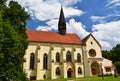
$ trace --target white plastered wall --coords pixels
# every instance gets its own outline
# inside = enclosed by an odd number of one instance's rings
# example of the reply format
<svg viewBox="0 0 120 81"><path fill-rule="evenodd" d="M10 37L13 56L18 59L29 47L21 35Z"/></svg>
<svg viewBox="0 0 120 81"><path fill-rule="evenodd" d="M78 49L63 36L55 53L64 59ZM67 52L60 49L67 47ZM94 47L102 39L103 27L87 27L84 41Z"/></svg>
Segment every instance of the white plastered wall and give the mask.
<svg viewBox="0 0 120 81"><path fill-rule="evenodd" d="M82 77L84 76L83 61L82 54L83 56L82 52L83 54L82 49L82 45L75 45L63 44L47 43L31 42L30 42L27 51L26 49L26 53L24 57L26 60L26 62L24 62L23 67L25 70L28 76L29 79L31 75L32 76L36 76L36 78L37 80L44 79L43 76L46 75L46 78L52 78L50 79L61 78L67 78L67 70L70 68L74 69L74 77L79 78L77 77ZM35 54L35 69L33 70L29 69L30 59L30 54L33 53ZM72 58L72 62L74 67L71 67L71 65L69 65L65 62L66 60L66 55L67 51L70 51L72 55L71 54ZM46 70L43 69L43 55L46 53L48 56L48 69ZM80 63L76 63L75 61L77 58L77 54L80 53L82 62ZM61 75L60 76L56 76L55 71L55 70L58 66L59 67L61 71ZM56 54L57 52L60 53L60 63L56 63ZM78 75L77 71L78 67L81 67L82 71L82 74L80 75ZM39 50L38 48L39 45ZM74 47L74 51L73 49ZM38 61L39 59L39 63Z"/></svg>

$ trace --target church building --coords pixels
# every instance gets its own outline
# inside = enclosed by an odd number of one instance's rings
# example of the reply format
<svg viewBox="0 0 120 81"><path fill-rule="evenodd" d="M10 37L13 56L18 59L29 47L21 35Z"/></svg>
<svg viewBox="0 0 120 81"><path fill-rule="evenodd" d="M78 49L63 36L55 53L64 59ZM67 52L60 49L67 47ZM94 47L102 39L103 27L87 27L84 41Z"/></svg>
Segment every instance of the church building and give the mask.
<svg viewBox="0 0 120 81"><path fill-rule="evenodd" d="M53 79L62 78L75 78L86 77L90 76L97 75L101 74L102 72L105 74L113 74L113 68L112 61L109 60L102 57L101 49L101 45L99 43L94 37L91 33L82 40L79 38L77 34L73 34L69 33L66 32L67 28L66 27L66 23L62 7L61 8L60 15L58 25L58 32L41 31L35 30L27 30L28 39L29 43L28 48L24 57L23 69L24 69L27 74L27 77L31 80Z"/></svg>

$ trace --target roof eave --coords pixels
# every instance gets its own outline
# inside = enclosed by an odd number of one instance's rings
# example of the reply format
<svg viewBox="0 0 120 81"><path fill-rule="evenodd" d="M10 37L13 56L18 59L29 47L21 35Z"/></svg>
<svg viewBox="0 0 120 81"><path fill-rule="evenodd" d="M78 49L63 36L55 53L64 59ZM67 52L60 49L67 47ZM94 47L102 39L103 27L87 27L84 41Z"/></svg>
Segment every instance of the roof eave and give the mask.
<svg viewBox="0 0 120 81"><path fill-rule="evenodd" d="M57 42L53 42L41 41L37 41L33 40L35 41L31 40L27 40L30 42L34 42L45 43L50 43L54 44L52 43L56 44L54 43L59 44L66 44L79 45L83 45L83 43L63 43Z"/></svg>

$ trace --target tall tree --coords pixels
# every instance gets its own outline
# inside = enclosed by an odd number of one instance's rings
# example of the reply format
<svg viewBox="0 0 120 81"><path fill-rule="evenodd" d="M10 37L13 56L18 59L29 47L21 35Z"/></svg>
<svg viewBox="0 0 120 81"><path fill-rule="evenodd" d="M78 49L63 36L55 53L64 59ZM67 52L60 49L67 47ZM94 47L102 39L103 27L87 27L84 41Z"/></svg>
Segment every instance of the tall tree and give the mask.
<svg viewBox="0 0 120 81"><path fill-rule="evenodd" d="M114 63L119 74L120 74L120 44L118 44L114 47L113 47L111 51L112 55L112 60Z"/></svg>
<svg viewBox="0 0 120 81"><path fill-rule="evenodd" d="M106 58L110 60L112 60L111 56L112 58L112 56L111 52L106 50L104 50L102 51L102 55L105 59Z"/></svg>
<svg viewBox="0 0 120 81"><path fill-rule="evenodd" d="M118 44L114 47L113 47L111 51L112 55L112 61L115 62L120 61L120 57L119 59L120 55L120 44Z"/></svg>
<svg viewBox="0 0 120 81"><path fill-rule="evenodd" d="M116 61L120 61L120 58L117 57L120 57L120 44L118 44L109 51L102 51L103 57L104 57L113 61L113 63L118 62Z"/></svg>
<svg viewBox="0 0 120 81"><path fill-rule="evenodd" d="M28 43L27 38L25 24L26 26L26 21L29 17L29 15L25 12L24 8L21 7L17 2L11 1L10 2L8 8L5 4L6 0L1 0L0 3L0 81L27 81L26 75L22 68L24 53L25 55L25 50L27 49Z"/></svg>

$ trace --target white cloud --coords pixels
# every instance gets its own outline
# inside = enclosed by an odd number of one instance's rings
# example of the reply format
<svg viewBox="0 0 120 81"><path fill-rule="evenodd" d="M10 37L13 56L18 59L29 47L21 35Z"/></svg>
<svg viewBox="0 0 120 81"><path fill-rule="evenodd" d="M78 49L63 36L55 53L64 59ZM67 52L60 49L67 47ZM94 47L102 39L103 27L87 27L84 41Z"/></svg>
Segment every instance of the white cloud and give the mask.
<svg viewBox="0 0 120 81"><path fill-rule="evenodd" d="M70 19L68 23L67 24L67 32L70 33L74 33L78 35L81 39L87 35L90 34L85 30L85 26L80 22L76 22L74 19Z"/></svg>
<svg viewBox="0 0 120 81"><path fill-rule="evenodd" d="M103 23L107 22L105 21L106 17L107 16L101 16L103 17L99 16L91 16L90 19L94 22Z"/></svg>
<svg viewBox="0 0 120 81"><path fill-rule="evenodd" d="M58 19L52 19L49 21L45 23L53 29L56 30L58 30Z"/></svg>
<svg viewBox="0 0 120 81"><path fill-rule="evenodd" d="M78 2L81 2L81 0L59 0L61 4L65 5L66 6L72 6Z"/></svg>
<svg viewBox="0 0 120 81"><path fill-rule="evenodd" d="M108 0L108 4L105 6L111 8L120 6L120 0Z"/></svg>
<svg viewBox="0 0 120 81"><path fill-rule="evenodd" d="M39 26L35 29L43 31L51 31L53 29L51 27L47 26Z"/></svg>
<svg viewBox="0 0 120 81"><path fill-rule="evenodd" d="M59 16L59 15L61 4L63 4L63 8L65 12L63 13L65 13L65 17L75 16L79 16L83 14L84 12L80 10L73 7L71 6L74 5L76 3L82 1L80 0L68 0L70 1L66 0L62 1L63 0L13 0L18 2L24 7L25 7L26 10L32 17L33 18L37 19L41 21L45 21L51 19L60 17Z"/></svg>
<svg viewBox="0 0 120 81"><path fill-rule="evenodd" d="M108 15L106 16L91 16L90 18L93 22L94 23L98 23L96 24L101 23L106 23L111 21L118 20L116 19L120 17L120 11L116 10L114 10L114 13L108 13ZM114 18L114 19L113 20L113 18Z"/></svg>
<svg viewBox="0 0 120 81"><path fill-rule="evenodd" d="M98 41L99 41L103 48L104 49L108 49L109 50L110 49L118 43L120 43L120 31L119 33L120 27L120 21L113 21L111 22L105 23L94 25L93 24L93 28L92 31L93 29L93 34Z"/></svg>
<svg viewBox="0 0 120 81"><path fill-rule="evenodd" d="M87 35L89 34L85 29L84 25L80 22L76 22L74 19L70 19L66 26L67 26L67 33L74 33L78 35L81 39ZM58 19L53 19L45 23L49 26L39 26L38 25L37 30L49 31L53 30L52 29L57 31L58 29Z"/></svg>
<svg viewBox="0 0 120 81"><path fill-rule="evenodd" d="M50 31L53 29L54 30L58 30L58 19L53 19L49 20L47 23L46 21L47 26L39 26L36 28L37 30ZM46 28L46 29L45 30L45 28Z"/></svg>

